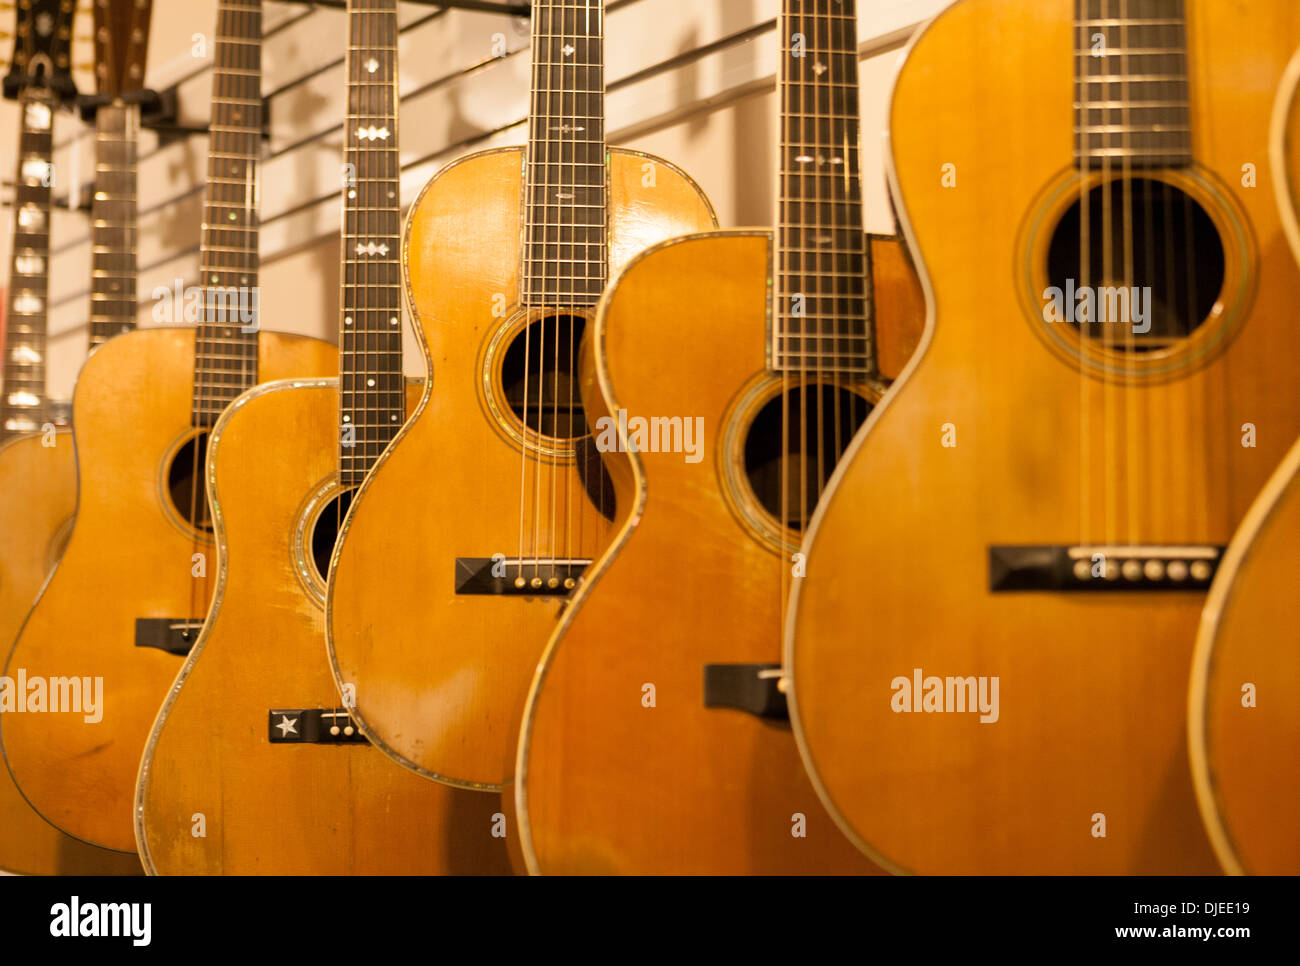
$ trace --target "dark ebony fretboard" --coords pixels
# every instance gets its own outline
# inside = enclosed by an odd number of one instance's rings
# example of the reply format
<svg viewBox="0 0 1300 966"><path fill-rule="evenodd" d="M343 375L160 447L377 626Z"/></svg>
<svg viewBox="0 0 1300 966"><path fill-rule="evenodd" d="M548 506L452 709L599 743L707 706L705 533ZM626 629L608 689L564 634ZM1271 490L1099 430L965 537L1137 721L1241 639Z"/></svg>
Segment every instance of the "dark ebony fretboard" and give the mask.
<svg viewBox="0 0 1300 966"><path fill-rule="evenodd" d="M532 102L527 150L523 300L527 305L593 305L599 300L607 273L606 226L606 177L604 124L603 0L537 0L532 6Z"/></svg>
<svg viewBox="0 0 1300 966"><path fill-rule="evenodd" d="M824 371L866 375L874 371L874 353L868 320L862 208L859 179L859 116L856 18L853 0L785 0L780 28L782 53L778 75L778 95L780 104L779 185L776 236L776 273L770 366L777 371Z"/></svg>
<svg viewBox="0 0 1300 966"><path fill-rule="evenodd" d="M90 346L92 350L108 339L135 326L137 290L137 138L139 123L139 106L115 103L98 108L96 120L96 170L92 208L92 260Z"/></svg>
<svg viewBox="0 0 1300 966"><path fill-rule="evenodd" d="M340 482L346 486L359 484L402 424L405 414L402 358L400 252L400 171L398 141L397 36L396 0L348 0L349 32L347 58L348 96L344 156L346 179L343 194L342 274L340 336L340 411L341 421Z"/></svg>
<svg viewBox="0 0 1300 966"><path fill-rule="evenodd" d="M52 178L52 127L54 96L47 92L31 89L21 95L18 164L15 180L13 240L7 308L2 391L0 402L0 442L14 435L40 430L47 417L46 364L49 234Z"/></svg>
<svg viewBox="0 0 1300 966"><path fill-rule="evenodd" d="M261 0L219 0L215 45L207 183L200 253L201 283L204 291L203 314L196 336L193 418L196 426L210 426L233 399L258 382L257 335L258 257L257 170L262 131L261 68Z"/></svg>
<svg viewBox="0 0 1300 966"><path fill-rule="evenodd" d="M1096 167L1106 162L1141 167L1181 166L1191 163L1191 146L1184 0L1077 0L1075 51L1076 68L1075 154L1078 165Z"/></svg>

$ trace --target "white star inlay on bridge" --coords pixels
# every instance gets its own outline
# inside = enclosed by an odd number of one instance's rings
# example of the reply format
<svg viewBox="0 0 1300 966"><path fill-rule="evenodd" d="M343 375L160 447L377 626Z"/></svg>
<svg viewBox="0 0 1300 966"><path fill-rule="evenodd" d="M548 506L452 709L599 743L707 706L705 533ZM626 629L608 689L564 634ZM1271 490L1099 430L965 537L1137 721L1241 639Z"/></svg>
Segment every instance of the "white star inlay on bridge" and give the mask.
<svg viewBox="0 0 1300 966"><path fill-rule="evenodd" d="M389 251L388 246L384 243L379 243L370 242L363 244L358 243L356 250L357 254L362 255L387 255Z"/></svg>
<svg viewBox="0 0 1300 966"><path fill-rule="evenodd" d="M389 137L390 133L386 126L378 127L373 126L365 127L358 127L357 135L360 140L385 140Z"/></svg>
<svg viewBox="0 0 1300 966"><path fill-rule="evenodd" d="M297 718L289 719L286 715L282 715L282 721L279 723L274 726L282 731L282 737L287 737L290 733L297 734Z"/></svg>

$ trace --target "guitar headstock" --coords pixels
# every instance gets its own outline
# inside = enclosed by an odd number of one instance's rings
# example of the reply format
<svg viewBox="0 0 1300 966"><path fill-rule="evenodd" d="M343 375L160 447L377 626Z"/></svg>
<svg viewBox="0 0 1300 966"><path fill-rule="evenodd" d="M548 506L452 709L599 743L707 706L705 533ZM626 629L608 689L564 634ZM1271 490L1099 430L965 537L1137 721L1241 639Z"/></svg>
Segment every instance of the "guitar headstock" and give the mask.
<svg viewBox="0 0 1300 966"><path fill-rule="evenodd" d="M143 88L146 68L152 0L93 0L95 69L97 93L111 97L117 97Z"/></svg>
<svg viewBox="0 0 1300 966"><path fill-rule="evenodd" d="M75 99L76 89L71 70L71 50L72 28L76 10L75 0L17 0L13 55L9 72L4 81L5 95L12 97L25 87L40 87L53 91L59 99Z"/></svg>

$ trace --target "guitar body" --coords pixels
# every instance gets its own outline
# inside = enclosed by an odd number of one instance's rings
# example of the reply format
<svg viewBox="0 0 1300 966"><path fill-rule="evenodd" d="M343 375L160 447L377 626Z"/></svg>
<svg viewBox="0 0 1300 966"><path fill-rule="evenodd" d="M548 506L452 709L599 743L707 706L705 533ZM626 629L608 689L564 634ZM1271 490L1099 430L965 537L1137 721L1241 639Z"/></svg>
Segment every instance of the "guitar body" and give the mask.
<svg viewBox="0 0 1300 966"><path fill-rule="evenodd" d="M173 499L169 475L193 473L183 448L195 432L191 422L195 329L140 330L111 339L92 354L80 373L74 397L79 498L77 514L68 545L8 656L7 676L23 668L28 679L65 677L103 679L100 715L66 712L7 716L0 737L10 769L26 797L47 820L82 840L121 851L135 851L131 809L140 754L159 706L183 661L159 648L136 646L136 618L201 620L207 611L214 547L209 534L190 525L184 499ZM336 350L328 342L264 331L259 334L261 379L330 374L336 365Z"/></svg>
<svg viewBox="0 0 1300 966"><path fill-rule="evenodd" d="M1296 755L1300 742L1300 632L1300 609L1295 592L1296 575L1300 573L1300 443L1296 444L1255 505L1235 537L1207 603L1194 659L1189 714L1192 765L1199 802L1212 843L1225 871L1237 874L1292 875L1300 871L1300 844L1295 805L1300 786Z"/></svg>
<svg viewBox="0 0 1300 966"><path fill-rule="evenodd" d="M518 724L530 678L563 603L563 597L456 593L457 558L595 557L611 533L609 521L586 495L569 440L537 435L508 401L502 374L510 346L525 349L520 332L543 311L519 308L523 150L509 148L476 154L446 167L427 185L408 215L403 257L417 330L432 376L420 404L357 493L331 567L327 612L330 654L338 684L356 688L356 715L365 734L389 755L426 776L469 787L499 787L511 777ZM613 148L608 152L610 272L652 242L715 225L711 207L692 181L665 162ZM560 315L586 317L583 311L564 309ZM654 187L641 186L652 169Z"/></svg>
<svg viewBox="0 0 1300 966"><path fill-rule="evenodd" d="M13 642L42 585L63 550L76 508L76 467L71 433L63 429L54 434L54 446L43 446L41 433L15 438L0 448L0 531L5 536L0 553L0 641L5 648ZM31 808L6 769L0 774L0 869L26 874L138 874L139 866L136 858L95 848L59 832ZM0 721L0 728L11 719L7 714Z"/></svg>
<svg viewBox="0 0 1300 966"><path fill-rule="evenodd" d="M509 873L505 842L492 836L494 813L501 812L500 795L454 789L410 773L367 744L270 743L267 717L273 708L343 708L323 651L325 577L320 574L312 547L336 530L339 400L336 380L274 384L249 391L230 407L214 429L209 458L209 481L218 545L218 580L208 620L155 724L141 769L136 815L141 856L150 872L165 874L291 874L295 875ZM194 813L205 815L206 837L193 836Z"/></svg>
<svg viewBox="0 0 1300 966"><path fill-rule="evenodd" d="M1225 241L1224 284L1213 316L1172 351L1119 365L1103 379L1058 356L1038 298L1053 203L1077 176L1072 157L1074 7L1070 0L964 0L945 10L917 39L896 83L891 110L892 177L928 287L930 317L919 354L856 437L805 540L807 575L794 586L786 655L793 723L810 774L831 811L863 849L891 869L928 873L1212 873L1217 865L1198 818L1186 756L1186 674L1205 593L1184 589L990 592L990 548L1001 546L1223 546L1300 427L1293 361L1300 349L1291 303L1300 278L1283 241L1270 190L1243 185L1243 160L1267 158L1268 109L1279 75L1300 36L1300 9L1289 3L1255 4L1247 18L1233 4L1187 3L1194 166L1155 174L1199 200ZM999 679L996 721L981 713L912 713L901 700L914 676L944 678ZM915 694L913 711L960 708L948 704ZM940 186L947 164L955 165L955 187ZM1246 423L1257 428L1257 446L1243 445ZM1147 378L1147 365L1167 367L1161 378Z"/></svg>
<svg viewBox="0 0 1300 966"><path fill-rule="evenodd" d="M1300 440L1268 481L1234 536L1206 603L1194 656L1188 708L1189 749L1198 802L1212 844L1224 870L1232 874L1292 875L1300 872L1300 838L1295 805L1300 786L1296 752L1300 744L1300 610L1294 589L1300 566ZM1292 253L1300 260L1300 215L1295 208L1300 171L1300 53L1295 54L1288 66L1275 101L1270 149L1274 191Z"/></svg>
<svg viewBox="0 0 1300 966"><path fill-rule="evenodd" d="M762 400L779 390L783 378L766 369L766 319L772 258L770 232L712 232L664 243L641 255L613 282L602 300L595 345L599 379L584 379L584 403L590 413L703 417L699 461L687 462L682 452L644 452L608 459L620 510L619 533L576 594L546 650L531 690L519 747L517 801L530 870L547 873L700 874L870 872L874 868L837 830L805 775L787 723L702 704L704 665L774 663L780 658L783 552L754 532L750 518L761 518L738 455ZM653 707L646 706L646 685L653 685Z"/></svg>

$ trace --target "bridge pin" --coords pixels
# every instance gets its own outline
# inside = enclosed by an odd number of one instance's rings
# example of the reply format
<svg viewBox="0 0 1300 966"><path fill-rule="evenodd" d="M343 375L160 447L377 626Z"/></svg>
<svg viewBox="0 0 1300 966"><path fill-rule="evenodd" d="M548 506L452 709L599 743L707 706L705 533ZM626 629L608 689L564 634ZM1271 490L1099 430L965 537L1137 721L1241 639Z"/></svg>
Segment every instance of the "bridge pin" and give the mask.
<svg viewBox="0 0 1300 966"><path fill-rule="evenodd" d="M1182 561L1176 560L1169 563L1167 569L1168 578L1174 581L1181 581L1187 578L1188 572L1188 567L1186 563Z"/></svg>
<svg viewBox="0 0 1300 966"><path fill-rule="evenodd" d="M355 732L354 726L349 725L344 728L344 735L351 737Z"/></svg>
<svg viewBox="0 0 1300 966"><path fill-rule="evenodd" d="M1209 563L1203 560L1197 560L1191 564L1190 571L1192 578L1198 581L1203 581L1209 579L1211 572L1211 568Z"/></svg>
<svg viewBox="0 0 1300 966"><path fill-rule="evenodd" d="M516 578L514 582L515 587L519 589L523 589L526 585L526 580L521 576Z"/></svg>
<svg viewBox="0 0 1300 966"><path fill-rule="evenodd" d="M1124 562L1122 569L1123 576L1130 581L1135 581L1141 578L1142 574L1142 566L1140 562L1136 560L1131 559Z"/></svg>
<svg viewBox="0 0 1300 966"><path fill-rule="evenodd" d="M574 578L570 577L564 580L564 585L566 589L572 589L576 586L576 582Z"/></svg>
<svg viewBox="0 0 1300 966"><path fill-rule="evenodd" d="M559 586L559 579L555 577L550 577L547 582L548 587L553 589Z"/></svg>
<svg viewBox="0 0 1300 966"><path fill-rule="evenodd" d="M332 725L329 730L331 735L335 736L339 735L340 731L339 727L336 725Z"/></svg>
<svg viewBox="0 0 1300 966"><path fill-rule="evenodd" d="M1147 560L1144 566L1144 574L1148 580L1157 581L1162 579L1165 575L1165 566L1163 561L1157 559Z"/></svg>
<svg viewBox="0 0 1300 966"><path fill-rule="evenodd" d="M1075 562L1073 569L1074 576L1081 581L1085 581L1089 579L1091 572L1091 567L1088 561L1082 559Z"/></svg>
<svg viewBox="0 0 1300 966"><path fill-rule="evenodd" d="M542 579L539 577L535 577L530 581L530 585L533 589L537 589L541 587L543 583Z"/></svg>

